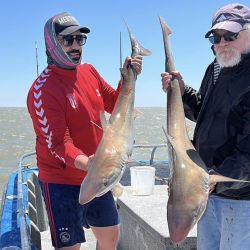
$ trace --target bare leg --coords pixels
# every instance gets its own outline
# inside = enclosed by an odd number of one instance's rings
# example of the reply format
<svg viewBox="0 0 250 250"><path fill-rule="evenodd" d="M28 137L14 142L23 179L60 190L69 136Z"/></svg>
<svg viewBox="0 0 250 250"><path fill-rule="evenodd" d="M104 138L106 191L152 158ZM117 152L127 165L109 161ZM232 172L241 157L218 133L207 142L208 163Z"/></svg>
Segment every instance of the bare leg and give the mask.
<svg viewBox="0 0 250 250"><path fill-rule="evenodd" d="M117 225L113 226L107 227L91 227L92 230L97 240L97 250L116 250L117 242L118 244L119 234L119 226Z"/></svg>

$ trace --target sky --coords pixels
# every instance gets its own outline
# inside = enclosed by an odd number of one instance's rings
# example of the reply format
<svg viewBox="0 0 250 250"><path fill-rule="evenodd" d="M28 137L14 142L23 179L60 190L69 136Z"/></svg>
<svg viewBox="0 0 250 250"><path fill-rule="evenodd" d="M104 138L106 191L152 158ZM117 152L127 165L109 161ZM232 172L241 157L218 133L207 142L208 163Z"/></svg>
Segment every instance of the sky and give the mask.
<svg viewBox="0 0 250 250"><path fill-rule="evenodd" d="M213 59L210 42L204 36L211 26L212 15L219 7L232 2L221 0L190 0L186 1L176 0L128 0L124 1L116 0L93 0L89 1L79 0L45 0L41 1L27 0L20 1L16 0L1 1L0 72L1 76L0 83L0 107L25 107L27 93L36 76L36 50L35 43L37 43L38 64L40 73L47 66L43 33L44 25L48 19L56 14L66 11L72 14L82 25L90 28L91 32L88 36L87 42L83 49L83 63L91 63L109 84L115 88L120 78L120 50L119 46L120 32L122 37L122 59L131 54L131 47L124 19L142 45L152 51L152 55L143 59L143 70L136 83L136 94L135 107L166 107L166 95L161 88L161 79L160 75L164 70L165 59L161 29L158 17L162 16L168 24L172 31L170 38L170 44L176 68L182 74L186 84L198 89L207 66ZM249 6L249 0L239 2Z"/></svg>

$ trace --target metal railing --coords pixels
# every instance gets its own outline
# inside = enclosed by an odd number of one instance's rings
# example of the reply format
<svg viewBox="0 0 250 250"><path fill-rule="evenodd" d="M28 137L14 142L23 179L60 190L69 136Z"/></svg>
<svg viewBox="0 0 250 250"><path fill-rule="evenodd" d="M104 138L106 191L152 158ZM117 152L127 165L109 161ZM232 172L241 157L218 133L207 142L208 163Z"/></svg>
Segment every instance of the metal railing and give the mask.
<svg viewBox="0 0 250 250"><path fill-rule="evenodd" d="M18 209L20 221L20 225L21 243L21 249L24 250L31 250L30 241L28 230L28 225L26 221L26 213L24 204L23 189L23 178L22 171L23 165L22 163L24 159L30 156L35 155L35 152L31 152L23 155L20 157L18 165Z"/></svg>
<svg viewBox="0 0 250 250"><path fill-rule="evenodd" d="M167 147L167 144L135 144L134 143L133 148L152 148L150 159L149 163L151 164L149 165L152 165L154 160L154 155L157 148Z"/></svg>

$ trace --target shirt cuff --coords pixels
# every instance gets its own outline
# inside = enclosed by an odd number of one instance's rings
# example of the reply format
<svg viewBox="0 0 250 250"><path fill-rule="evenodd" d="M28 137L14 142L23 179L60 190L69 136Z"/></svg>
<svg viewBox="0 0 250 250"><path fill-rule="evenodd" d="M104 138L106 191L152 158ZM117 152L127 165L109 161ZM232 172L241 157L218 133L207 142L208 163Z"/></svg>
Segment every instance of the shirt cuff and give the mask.
<svg viewBox="0 0 250 250"><path fill-rule="evenodd" d="M71 143L66 143L65 146L65 155L66 167L72 167L76 168L75 167L74 163L77 156L80 155L85 155L81 150L77 148Z"/></svg>

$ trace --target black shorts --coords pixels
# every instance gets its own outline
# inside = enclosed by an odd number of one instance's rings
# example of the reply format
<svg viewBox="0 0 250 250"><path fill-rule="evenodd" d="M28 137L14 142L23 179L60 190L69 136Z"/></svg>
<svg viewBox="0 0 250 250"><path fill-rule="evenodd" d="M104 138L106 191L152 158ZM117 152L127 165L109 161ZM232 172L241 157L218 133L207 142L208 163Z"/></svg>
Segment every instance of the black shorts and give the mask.
<svg viewBox="0 0 250 250"><path fill-rule="evenodd" d="M52 242L53 246L59 248L72 246L78 243L86 242L83 227L89 228L90 226L99 227L105 227L117 225L119 224L119 219L118 214L113 196L110 191L102 196L96 198L84 205L80 205L78 201L79 196L80 186L59 184L51 184L40 182L49 220L51 233Z"/></svg>

